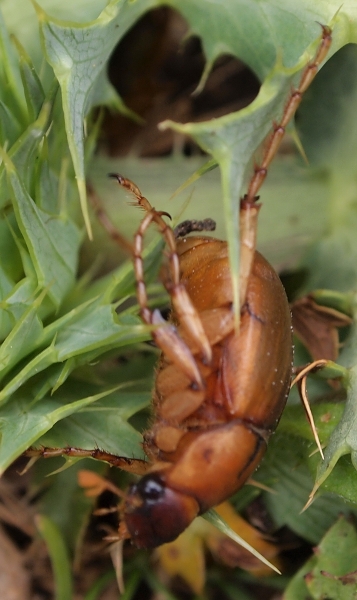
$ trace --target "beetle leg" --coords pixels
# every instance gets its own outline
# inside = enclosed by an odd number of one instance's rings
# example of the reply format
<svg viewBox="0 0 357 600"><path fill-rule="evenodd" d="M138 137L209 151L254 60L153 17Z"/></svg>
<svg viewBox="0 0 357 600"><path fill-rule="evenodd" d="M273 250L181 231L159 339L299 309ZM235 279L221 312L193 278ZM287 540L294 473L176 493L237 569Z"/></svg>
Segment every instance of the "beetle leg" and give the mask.
<svg viewBox="0 0 357 600"><path fill-rule="evenodd" d="M164 212L156 211L141 193L138 187L129 180L124 178L120 175L111 174L111 177L115 177L120 185L129 190L135 197L138 205L146 210L147 214L141 223L134 240L134 263L137 285L137 293L141 317L147 324L153 324L153 316L148 307L146 288L144 281L144 273L142 256L143 246L142 240L145 232L151 222L155 222L164 238L169 249L170 280L164 283L171 296L173 307L181 324L192 342L198 344L204 361L209 363L212 357L211 347L203 329L198 313L188 295L184 286L180 282L180 271L179 258L177 253L175 236L171 227L166 224L162 217L169 214ZM155 330L152 335L160 348L166 352L166 344L164 349L161 343L161 337L165 337L165 333L161 336ZM193 379L197 385L202 386L202 381ZM175 362L180 364L180 357ZM182 352L181 347L179 354Z"/></svg>
<svg viewBox="0 0 357 600"><path fill-rule="evenodd" d="M150 465L149 463L141 459L134 459L115 455L96 448L97 449L88 450L75 447L52 448L46 447L39 448L30 448L23 454L26 456L32 458L47 458L58 457L91 458L101 461L106 462L123 470L138 475L146 474Z"/></svg>
<svg viewBox="0 0 357 600"><path fill-rule="evenodd" d="M163 400L158 405L156 410L160 415L161 419L172 424L177 424L181 423L194 412L198 409L205 400L207 395L200 390L193 390L190 384L190 380L184 372L180 368L178 371L176 363L171 362L166 366L162 366L157 376L156 385L156 391ZM228 336L234 329L234 319L231 308L224 307L204 311L200 314L203 326L210 343L212 347L216 346L220 341ZM199 372L202 378L206 381L212 370L216 368L215 364L206 365L203 363L198 363ZM179 339L182 337L185 342L185 332L179 327ZM194 355L198 354L199 350L197 346L192 346L191 350ZM173 444L172 438L169 445ZM163 446L159 444L161 450Z"/></svg>
<svg viewBox="0 0 357 600"><path fill-rule="evenodd" d="M318 435L313 415L311 409L309 401L307 395L306 382L307 384L307 376L305 376L297 383L300 396L302 400L305 411L312 430L313 435L319 451L322 458L324 461L324 456L321 444Z"/></svg>
<svg viewBox="0 0 357 600"><path fill-rule="evenodd" d="M117 244L125 251L131 255L133 251L133 244L127 240L113 224L102 205L101 201L94 188L89 182L87 185L88 197L97 219L109 235L112 240Z"/></svg>
<svg viewBox="0 0 357 600"><path fill-rule="evenodd" d="M332 40L331 33L331 29L327 26L322 25L322 38L315 56L308 64L302 73L298 87L292 91L290 96L286 104L280 123L274 125L273 130L266 142L265 149L261 165L255 167L253 176L249 184L247 193L244 198L248 203L254 203L257 199L257 195L262 184L267 174L268 168L278 150L288 124L294 116L304 93L309 86L316 75L320 66L328 53Z"/></svg>
<svg viewBox="0 0 357 600"><path fill-rule="evenodd" d="M196 362L189 348L183 340L179 336L175 327L165 321L157 309L152 314L152 324L160 326L152 332L152 336L158 346L167 358L189 378L190 382L195 384L198 389L203 389L204 385Z"/></svg>
<svg viewBox="0 0 357 600"><path fill-rule="evenodd" d="M99 475L93 471L85 469L79 470L77 476L78 482L81 487L86 489L86 497L93 497L101 495L105 491L110 491L121 499L125 499L126 494L112 482ZM117 511L119 507L115 507L102 509L97 509L95 512L96 515L102 515Z"/></svg>
<svg viewBox="0 0 357 600"><path fill-rule="evenodd" d="M154 438L155 446L161 451L168 453L173 452L176 450L181 438L185 435L186 431L185 429L180 429L174 426L165 425L157 428L154 433Z"/></svg>
<svg viewBox="0 0 357 600"><path fill-rule="evenodd" d="M182 434L180 429L173 433L173 428L180 424L198 410L206 399L206 393L200 390L193 390L190 384L190 380L182 370L178 370L176 365L171 362L159 370L156 381L156 392L161 400L157 403L156 410L164 422L171 425L158 430L155 435L155 443L160 450L171 451L177 444ZM223 307L203 311L200 315L204 329L212 347L214 347L234 330L234 318L231 308ZM199 373L206 382L207 378L217 367L213 361L210 365L198 362ZM190 348L194 356L200 350L195 346ZM185 332L178 328L180 336L185 342Z"/></svg>
<svg viewBox="0 0 357 600"><path fill-rule="evenodd" d="M324 460L324 456L321 444L318 435L313 415L311 410L309 401L307 395L306 385L307 377L309 373L317 370L322 368L327 365L328 360L320 359L308 365L300 371L298 375L294 379L291 384L291 387L296 384L298 388L301 400L305 409L306 414L316 443L319 451L323 460Z"/></svg>
<svg viewBox="0 0 357 600"><path fill-rule="evenodd" d="M188 294L185 287L181 282L176 285L167 284L166 286L170 294L173 307L181 327L185 332L189 342L189 345L196 345L198 348L203 360L208 365L212 359L212 351L211 346L205 332L201 319Z"/></svg>
<svg viewBox="0 0 357 600"><path fill-rule="evenodd" d="M240 212L239 216L240 222L240 259L239 282L239 287L240 309L245 304L248 282L251 272L255 254L258 216L260 204L248 202L244 197L240 202Z"/></svg>
<svg viewBox="0 0 357 600"><path fill-rule="evenodd" d="M261 164L255 166L253 175L250 181L246 195L241 199L240 212L241 248L240 271L240 304L243 305L245 301L246 289L254 258L257 219L259 207L256 203L258 199L257 195L267 175L268 169L279 148L287 126L294 116L304 93L316 75L321 64L328 53L332 40L330 27L322 25L322 39L314 58L308 64L302 73L298 87L292 91L284 109L280 123L274 123L273 130L266 140Z"/></svg>
<svg viewBox="0 0 357 600"><path fill-rule="evenodd" d="M227 337L234 329L234 316L230 307L219 307L217 308L209 309L205 310L200 313L200 319L206 335L211 346L211 348ZM199 348L196 344L191 344L190 347L192 354L195 355L199 353ZM181 331L180 326L178 329L181 337L184 341L188 341L187 336L185 331Z"/></svg>
<svg viewBox="0 0 357 600"><path fill-rule="evenodd" d="M174 326L164 321L161 316L158 310L151 312L148 306L148 301L146 287L144 280L144 269L142 256L143 244L143 237L146 230L153 220L156 222L160 217L160 229L167 240L165 232L170 232L167 236L173 235L171 230L162 219L162 213L151 210L145 217L141 223L134 240L134 265L136 280L137 295L141 317L145 323L159 326L152 331L152 337L164 354L188 375L193 383L201 389L203 388L203 382L198 370L196 362L188 346L180 339ZM179 269L177 253L171 254L173 269L173 277L176 269L179 274ZM173 296L176 301L180 298L179 289L183 287L181 284L175 285L173 282ZM195 310L194 314L200 323L198 315Z"/></svg>

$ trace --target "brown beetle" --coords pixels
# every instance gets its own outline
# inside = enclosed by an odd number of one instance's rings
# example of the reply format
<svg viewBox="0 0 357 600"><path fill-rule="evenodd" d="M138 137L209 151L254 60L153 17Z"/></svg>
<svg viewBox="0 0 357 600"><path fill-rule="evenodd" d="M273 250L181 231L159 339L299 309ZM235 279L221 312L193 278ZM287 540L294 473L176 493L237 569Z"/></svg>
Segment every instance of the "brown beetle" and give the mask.
<svg viewBox="0 0 357 600"><path fill-rule="evenodd" d="M129 189L148 212L135 236L135 267L137 282L137 292L143 320L147 323L160 326L152 333L156 343L163 351L157 372L153 403L154 411L154 425L144 436L144 447L151 464L146 475L128 491L123 512L125 526L121 525L121 533L130 536L138 547L156 546L174 540L197 515L220 503L243 485L260 462L270 434L275 428L285 404L290 385L292 362L292 343L290 311L284 290L276 273L266 260L256 251L241 312L240 332L236 334L232 306L233 290L226 242L208 237L183 238L176 243L173 232L132 183L120 176L116 176L120 184ZM167 242L170 252L171 277L166 283L174 305L169 325L164 323L158 311L150 312L147 306L146 290L142 278L142 240L144 232L152 221L158 225Z"/></svg>
<svg viewBox="0 0 357 600"><path fill-rule="evenodd" d="M314 60L304 70L298 88L291 93L279 124L275 125L266 145L261 165L256 167L247 192L240 204L241 242L240 296L241 300L239 332L234 325L233 294L227 243L210 237L186 237L192 230L205 229L205 224L190 222L179 230L177 240L172 229L163 219L166 213L156 211L133 183L119 175L113 175L123 187L129 190L146 213L135 237L134 260L140 316L145 323L154 326L152 336L162 353L158 367L153 398L153 425L144 435L144 446L149 462L116 457L97 449L92 451L73 448L39 450L42 456L64 455L91 456L144 476L129 489L125 497L119 534L121 538L130 538L139 547L154 547L173 540L199 515L226 499L240 488L253 473L264 454L269 436L276 427L284 407L290 386L292 367L292 339L290 310L284 290L274 269L255 249L256 222L259 209L257 194L284 133L300 102L302 95L314 77L331 44L331 30L323 26L322 40ZM170 322L166 323L157 310L151 312L148 307L142 260L143 236L152 222L157 225L169 249L169 276L164 282L173 302Z"/></svg>

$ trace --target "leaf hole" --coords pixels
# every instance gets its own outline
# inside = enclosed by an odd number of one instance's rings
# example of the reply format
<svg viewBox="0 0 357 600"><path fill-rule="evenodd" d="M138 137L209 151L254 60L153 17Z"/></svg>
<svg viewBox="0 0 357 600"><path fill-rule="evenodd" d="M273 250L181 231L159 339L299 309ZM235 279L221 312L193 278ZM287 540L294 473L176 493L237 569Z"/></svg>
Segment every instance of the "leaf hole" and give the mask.
<svg viewBox="0 0 357 600"><path fill-rule="evenodd" d="M192 140L169 130L159 131L156 125L166 119L182 122L195 122L207 120L237 111L251 103L259 91L259 83L253 72L234 56L225 54L218 57L200 93L194 94L202 76L206 62L200 39L196 36L188 36L188 24L178 12L168 7L161 7L145 14L132 28L119 43L113 53L109 63L109 78L128 108L145 120L143 126L122 115L107 114L104 123L104 141L109 154L125 156L130 151L141 157L155 157L171 155L174 151L180 152L185 156L199 155L203 152Z"/></svg>

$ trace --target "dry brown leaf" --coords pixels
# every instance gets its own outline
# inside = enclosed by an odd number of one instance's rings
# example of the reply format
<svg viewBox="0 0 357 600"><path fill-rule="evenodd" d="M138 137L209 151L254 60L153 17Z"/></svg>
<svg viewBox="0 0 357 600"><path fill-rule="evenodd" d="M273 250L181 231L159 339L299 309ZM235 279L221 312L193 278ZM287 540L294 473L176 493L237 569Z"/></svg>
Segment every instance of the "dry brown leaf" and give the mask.
<svg viewBox="0 0 357 600"><path fill-rule="evenodd" d="M8 600L30 600L29 574L24 565L24 560L22 555L9 538L4 530L0 527L0 598Z"/></svg>
<svg viewBox="0 0 357 600"><path fill-rule="evenodd" d="M314 360L325 359L334 361L338 358L339 346L338 328L350 325L352 321L350 317L332 308L319 305L313 300L311 296L307 296L291 304L292 320L294 332L307 348Z"/></svg>

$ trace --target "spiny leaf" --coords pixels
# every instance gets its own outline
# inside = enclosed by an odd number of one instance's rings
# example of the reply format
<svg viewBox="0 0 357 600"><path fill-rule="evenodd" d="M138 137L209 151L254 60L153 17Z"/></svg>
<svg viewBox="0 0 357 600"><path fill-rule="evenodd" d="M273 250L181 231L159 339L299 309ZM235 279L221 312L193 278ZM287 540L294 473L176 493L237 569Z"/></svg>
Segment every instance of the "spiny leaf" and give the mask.
<svg viewBox="0 0 357 600"><path fill-rule="evenodd" d="M335 598L341 600L355 600L356 593L357 574L356 570L357 552L357 534L355 528L343 516L331 527L315 550L314 554L293 578L285 591L284 600L304 600L308 596L315 600L323 598Z"/></svg>
<svg viewBox="0 0 357 600"><path fill-rule="evenodd" d="M78 229L68 217L55 217L37 207L27 191L14 166L10 159L4 156L4 161L8 176L14 208L19 226L23 234L37 274L39 284L41 288L48 288L48 293L56 306L58 305L73 284L77 263L77 255L74 251L79 245L80 237Z"/></svg>
<svg viewBox="0 0 357 600"><path fill-rule="evenodd" d="M78 411L101 398L109 393L107 390L98 394L68 403L68 397L59 396L58 399L46 398L42 402L32 406L29 403L29 396L25 393L21 393L16 396L8 406L3 408L1 412L0 429L1 440L0 445L0 472L2 473L20 454L37 441L39 437L52 428L56 422Z"/></svg>
<svg viewBox="0 0 357 600"><path fill-rule="evenodd" d="M20 58L20 64L21 76L25 94L28 112L29 120L34 122L37 118L45 99L45 93L40 80L35 70L30 58L18 40L14 38L15 43L17 47Z"/></svg>

